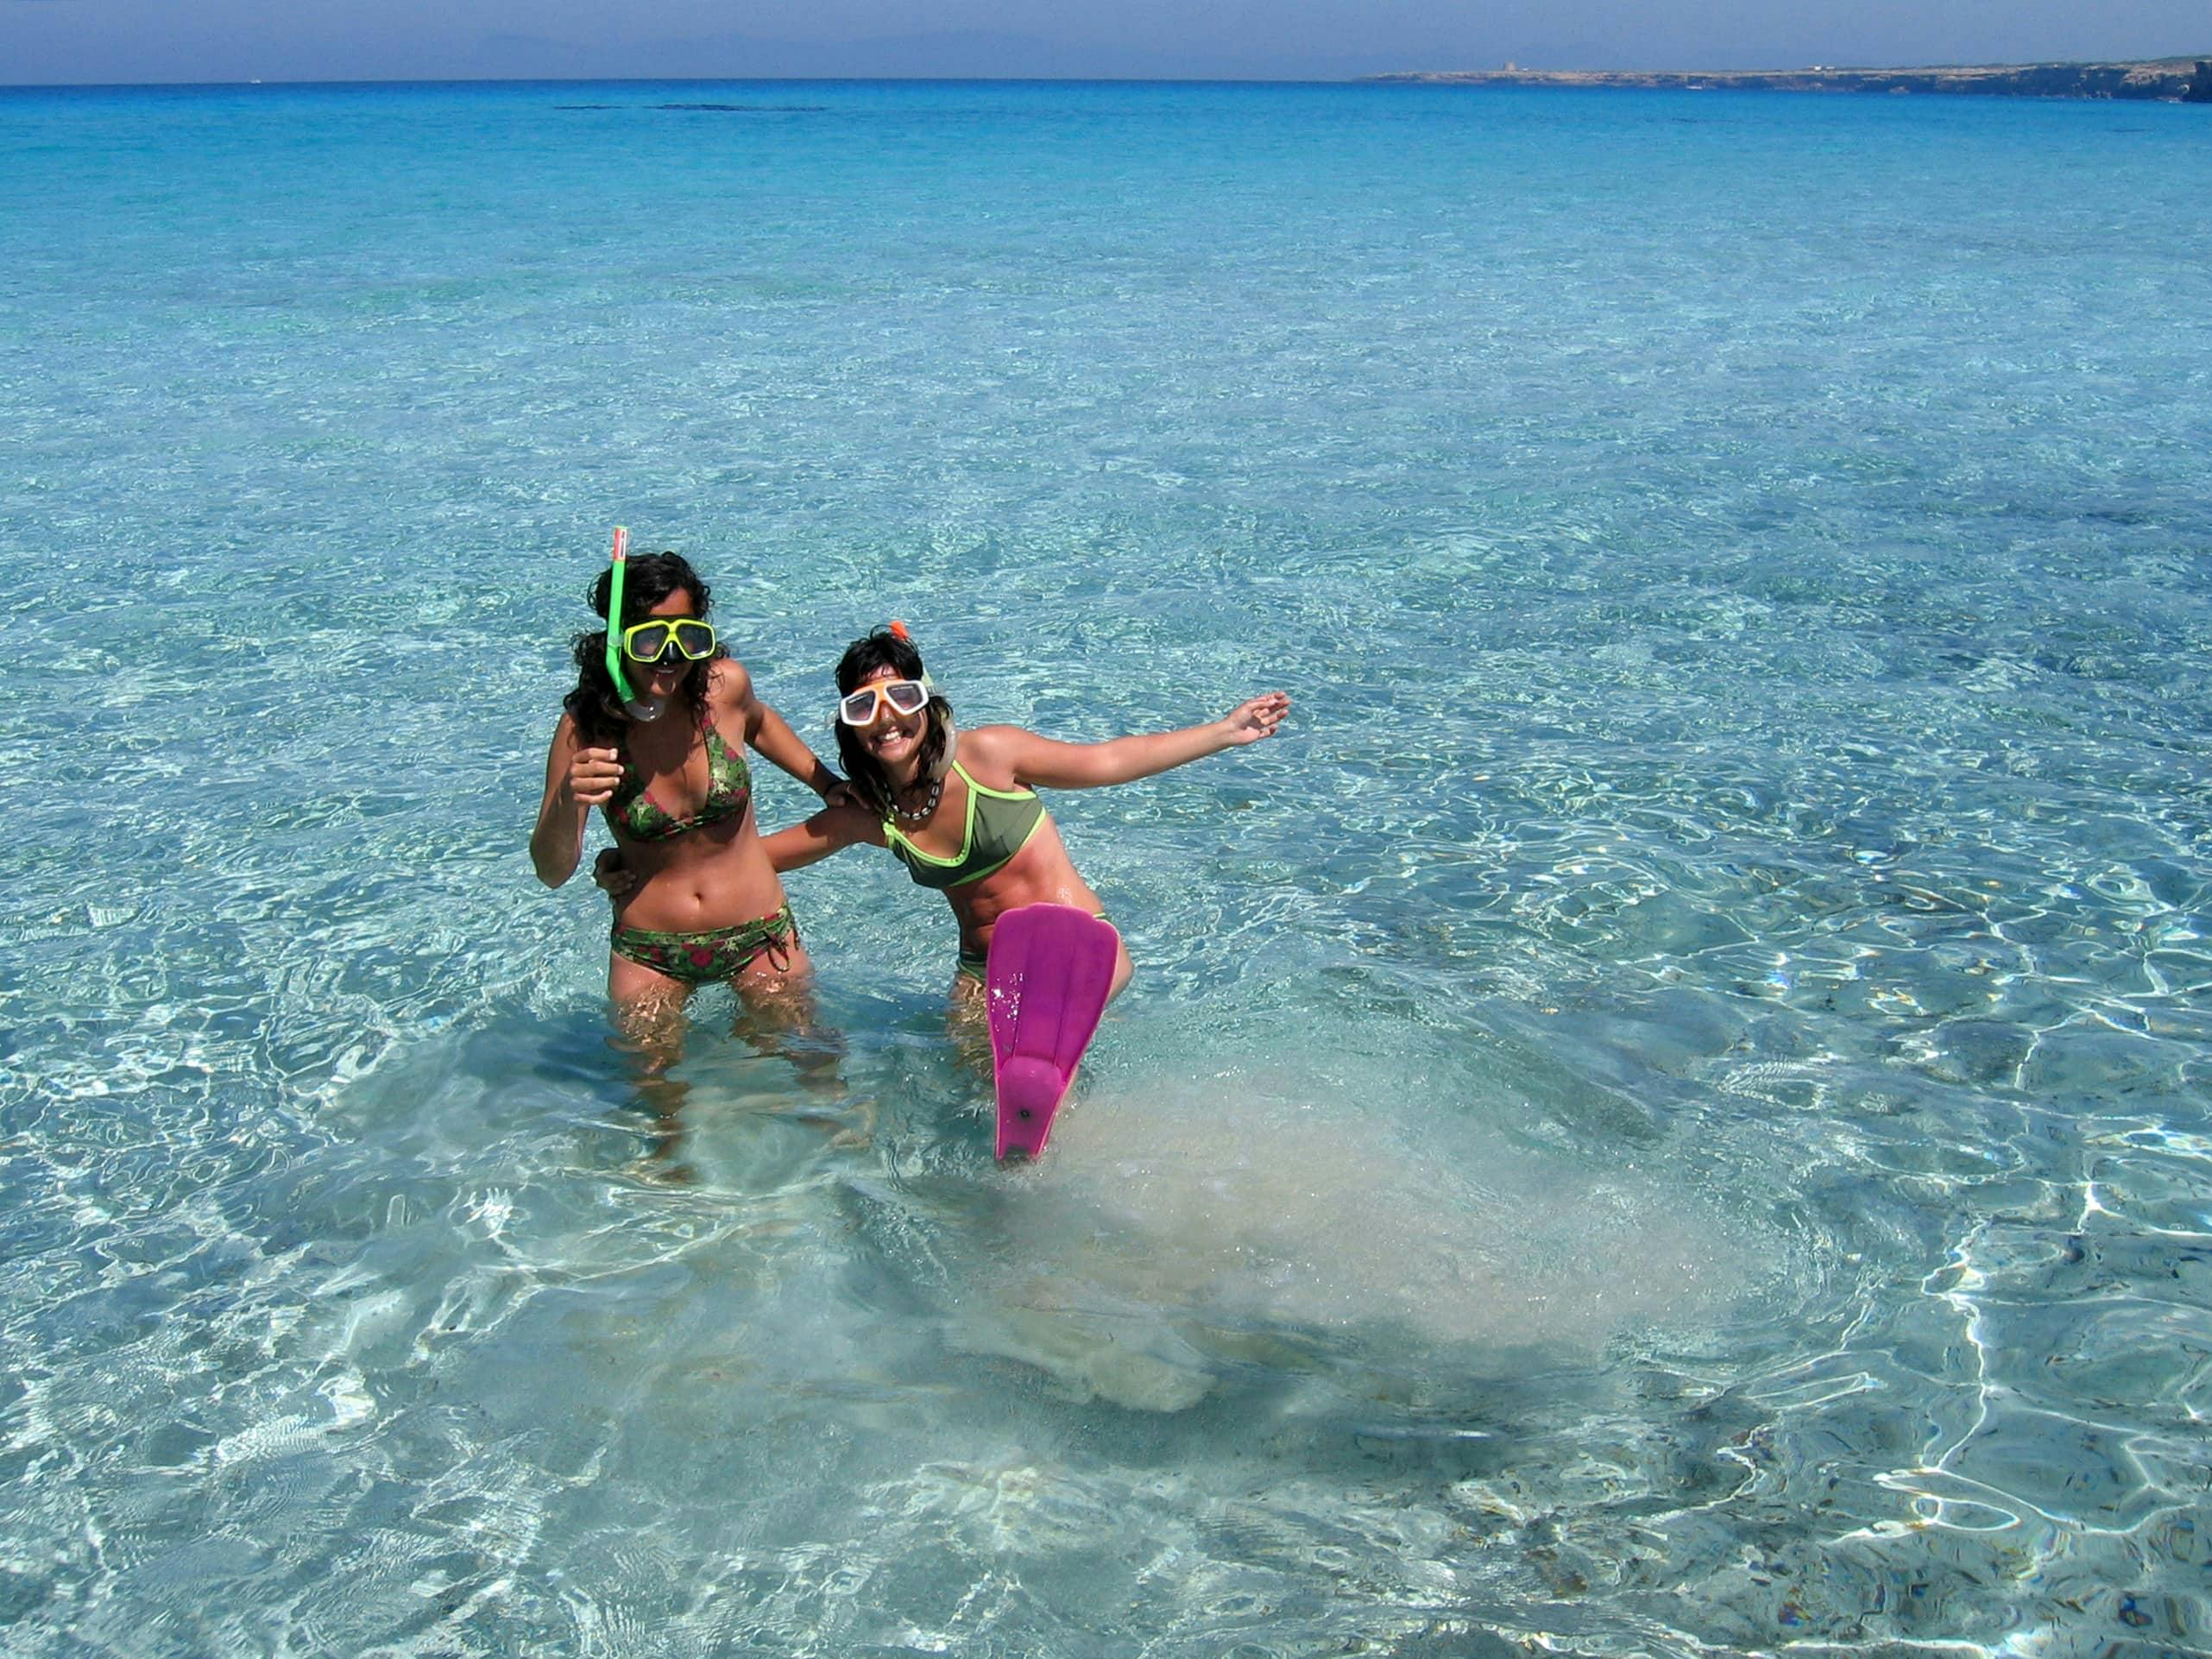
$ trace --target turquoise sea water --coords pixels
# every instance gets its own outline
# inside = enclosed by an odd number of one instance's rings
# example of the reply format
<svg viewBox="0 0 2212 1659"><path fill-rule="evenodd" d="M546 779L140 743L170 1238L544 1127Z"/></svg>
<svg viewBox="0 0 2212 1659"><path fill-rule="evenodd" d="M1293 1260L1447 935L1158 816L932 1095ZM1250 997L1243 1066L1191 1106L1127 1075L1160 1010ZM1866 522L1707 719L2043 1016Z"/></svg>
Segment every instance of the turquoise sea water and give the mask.
<svg viewBox="0 0 2212 1659"><path fill-rule="evenodd" d="M2212 1649L2205 1417L2212 1411L2212 124L2169 106L1241 86L630 85L0 93L0 529L9 550L0 859L0 1618L16 1655L2174 1655ZM843 1057L826 1089L733 1036L725 994L700 1000L673 1120L643 1104L602 1030L601 901L535 886L523 849L580 600L614 522L698 558L763 692L825 747L829 663L854 632L904 616L961 714L1084 739L1205 717L1275 684L1298 699L1285 736L1157 780L1052 804L1141 966L1041 1167L993 1168L982 1083L945 1035L950 917L884 861L852 853L791 881ZM787 822L807 798L771 773L763 818Z"/></svg>

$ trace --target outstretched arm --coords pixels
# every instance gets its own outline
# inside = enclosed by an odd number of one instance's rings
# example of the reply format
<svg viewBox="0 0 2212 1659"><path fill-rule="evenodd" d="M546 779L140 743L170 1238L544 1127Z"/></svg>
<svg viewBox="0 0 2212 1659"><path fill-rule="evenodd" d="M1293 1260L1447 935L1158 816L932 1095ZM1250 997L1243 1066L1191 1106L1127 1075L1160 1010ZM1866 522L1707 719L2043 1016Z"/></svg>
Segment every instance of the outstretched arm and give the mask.
<svg viewBox="0 0 2212 1659"><path fill-rule="evenodd" d="M1061 743L1016 728L991 728L993 741L1002 742L1017 781L1032 786L1064 789L1107 786L1150 776L1228 749L1261 741L1276 730L1291 706L1288 695L1277 691L1250 699L1219 720L1170 732L1126 736L1093 744Z"/></svg>
<svg viewBox="0 0 2212 1659"><path fill-rule="evenodd" d="M871 813L855 805L829 806L804 821L762 838L772 867L779 874L815 863L847 847L861 842L879 846L885 844L881 825Z"/></svg>

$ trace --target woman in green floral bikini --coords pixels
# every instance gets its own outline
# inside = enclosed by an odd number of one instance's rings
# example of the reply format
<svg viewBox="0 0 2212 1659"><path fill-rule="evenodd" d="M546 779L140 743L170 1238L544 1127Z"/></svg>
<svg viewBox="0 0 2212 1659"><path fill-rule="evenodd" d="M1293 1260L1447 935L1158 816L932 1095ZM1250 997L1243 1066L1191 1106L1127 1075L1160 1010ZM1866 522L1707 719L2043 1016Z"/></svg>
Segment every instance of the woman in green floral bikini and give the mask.
<svg viewBox="0 0 2212 1659"><path fill-rule="evenodd" d="M756 695L746 669L725 652L707 619L710 590L682 556L664 552L626 560L627 579L602 573L592 591L592 608L603 616L619 602L614 628L621 666L610 672L606 634L584 634L575 641L579 681L566 699L549 752L545 792L530 848L537 874L550 887L564 885L577 867L589 810L602 808L633 880L616 899L608 981L618 1025L634 1035L665 1024L696 985L727 981L748 1002L772 997L802 982L810 965L779 880L765 852L753 808L746 745L824 796L841 781Z"/></svg>

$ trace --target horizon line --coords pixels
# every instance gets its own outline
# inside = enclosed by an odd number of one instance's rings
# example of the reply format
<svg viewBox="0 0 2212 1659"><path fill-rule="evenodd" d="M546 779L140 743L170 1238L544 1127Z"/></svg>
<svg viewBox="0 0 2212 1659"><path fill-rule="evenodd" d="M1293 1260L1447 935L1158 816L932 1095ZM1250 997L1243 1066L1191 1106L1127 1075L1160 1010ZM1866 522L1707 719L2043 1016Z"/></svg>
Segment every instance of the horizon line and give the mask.
<svg viewBox="0 0 2212 1659"><path fill-rule="evenodd" d="M1404 78L1455 76L1593 76L1692 75L1727 77L1803 73L1903 73L1974 70L2112 67L2212 61L2212 47L2202 51L2148 57L1908 64L1797 64L1760 68L1713 69L1642 67L1628 69L1555 68L1517 64L1489 68L1409 68L1329 77L1250 75L1001 75L984 74L820 75L759 74L546 76L543 75L382 76L343 79L277 75L217 79L0 82L0 92L149 89L223 89L256 86L319 87L704 84L891 85L923 84L1190 85L1357 85L1391 82Z"/></svg>

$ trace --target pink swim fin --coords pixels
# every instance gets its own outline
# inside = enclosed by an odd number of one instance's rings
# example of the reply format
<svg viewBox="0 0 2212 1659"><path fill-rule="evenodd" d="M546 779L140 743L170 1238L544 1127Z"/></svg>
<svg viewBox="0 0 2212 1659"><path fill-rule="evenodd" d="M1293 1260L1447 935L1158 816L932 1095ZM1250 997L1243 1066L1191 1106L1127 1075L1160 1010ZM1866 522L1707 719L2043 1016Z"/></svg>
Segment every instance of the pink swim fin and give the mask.
<svg viewBox="0 0 2212 1659"><path fill-rule="evenodd" d="M1011 910L997 919L990 943L986 984L997 1107L996 1156L1002 1160L1017 1152L1033 1158L1040 1154L1111 994L1119 953L1119 935L1110 924L1077 908L1038 903Z"/></svg>

